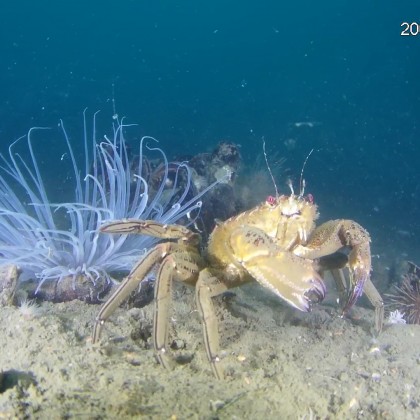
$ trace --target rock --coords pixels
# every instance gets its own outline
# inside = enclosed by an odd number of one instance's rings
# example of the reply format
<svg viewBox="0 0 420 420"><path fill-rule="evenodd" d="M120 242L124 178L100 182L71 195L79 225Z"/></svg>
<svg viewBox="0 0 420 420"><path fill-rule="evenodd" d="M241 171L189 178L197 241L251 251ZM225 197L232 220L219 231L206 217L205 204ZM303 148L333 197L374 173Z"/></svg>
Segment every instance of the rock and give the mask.
<svg viewBox="0 0 420 420"><path fill-rule="evenodd" d="M17 287L20 271L16 265L2 265L0 268L0 306L7 306L12 305Z"/></svg>

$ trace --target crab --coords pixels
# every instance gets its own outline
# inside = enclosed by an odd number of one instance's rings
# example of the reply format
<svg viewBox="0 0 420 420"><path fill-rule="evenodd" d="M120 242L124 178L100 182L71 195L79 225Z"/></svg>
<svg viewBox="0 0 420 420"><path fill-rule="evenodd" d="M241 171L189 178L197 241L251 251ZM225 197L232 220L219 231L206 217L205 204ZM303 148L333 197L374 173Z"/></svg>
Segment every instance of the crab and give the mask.
<svg viewBox="0 0 420 420"><path fill-rule="evenodd" d="M156 265L159 266L156 277L154 308L153 339L157 358L164 367L171 368L172 362L168 349L169 322L172 282L177 281L194 286L197 307L201 316L206 353L213 373L218 378L224 377L219 344L218 323L212 299L232 288L254 280L300 311L309 312L313 303L321 302L326 292L323 276L325 270L331 270L344 302L343 314L349 311L364 291L376 310L375 328L380 332L383 322L383 300L370 279L371 264L370 239L368 232L355 221L342 219L327 221L316 228L315 221L318 216L317 207L311 195L294 195L293 190L290 195L271 196L258 206L217 224L210 236L205 250L200 252L200 235L181 225L164 225L151 220L137 220L127 219L111 222L100 228L102 232L125 234L143 234L163 239L138 262L100 310L94 327L93 342L98 341L104 323ZM329 258L342 248L349 248L348 255L341 258ZM349 274L347 280L342 271L346 266Z"/></svg>

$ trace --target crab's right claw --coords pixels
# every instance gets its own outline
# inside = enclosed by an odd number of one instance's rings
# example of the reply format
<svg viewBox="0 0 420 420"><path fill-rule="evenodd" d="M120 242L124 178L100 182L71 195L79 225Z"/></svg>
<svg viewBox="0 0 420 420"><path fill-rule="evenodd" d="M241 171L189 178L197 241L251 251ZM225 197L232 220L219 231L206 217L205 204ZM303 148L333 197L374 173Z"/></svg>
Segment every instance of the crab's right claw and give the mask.
<svg viewBox="0 0 420 420"><path fill-rule="evenodd" d="M267 288L294 307L302 311L307 312L311 310L311 304L319 302L324 299L326 291L325 285L321 277L314 268L313 261L299 257L289 252L281 251L263 231L252 227L244 227L233 232L230 239L233 254L237 260L247 272L263 286Z"/></svg>

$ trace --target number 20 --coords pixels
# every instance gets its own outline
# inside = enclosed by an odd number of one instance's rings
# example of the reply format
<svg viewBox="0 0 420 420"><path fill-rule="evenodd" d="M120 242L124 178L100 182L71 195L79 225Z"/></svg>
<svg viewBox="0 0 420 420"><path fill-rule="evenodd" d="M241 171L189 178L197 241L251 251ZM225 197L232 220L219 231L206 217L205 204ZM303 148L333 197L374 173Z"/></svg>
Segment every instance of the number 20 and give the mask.
<svg viewBox="0 0 420 420"><path fill-rule="evenodd" d="M400 26L403 28L400 34L402 36L415 36L419 34L420 32L420 25L416 22L409 23L407 22L403 22Z"/></svg>

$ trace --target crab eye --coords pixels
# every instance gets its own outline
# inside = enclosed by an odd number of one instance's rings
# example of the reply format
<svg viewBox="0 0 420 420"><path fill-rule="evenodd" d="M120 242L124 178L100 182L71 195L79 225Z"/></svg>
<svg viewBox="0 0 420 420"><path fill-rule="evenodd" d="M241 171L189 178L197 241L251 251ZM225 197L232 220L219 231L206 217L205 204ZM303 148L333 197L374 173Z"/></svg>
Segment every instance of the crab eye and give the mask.
<svg viewBox="0 0 420 420"><path fill-rule="evenodd" d="M276 201L276 197L269 195L266 199L266 203L272 206L276 205L277 199Z"/></svg>

